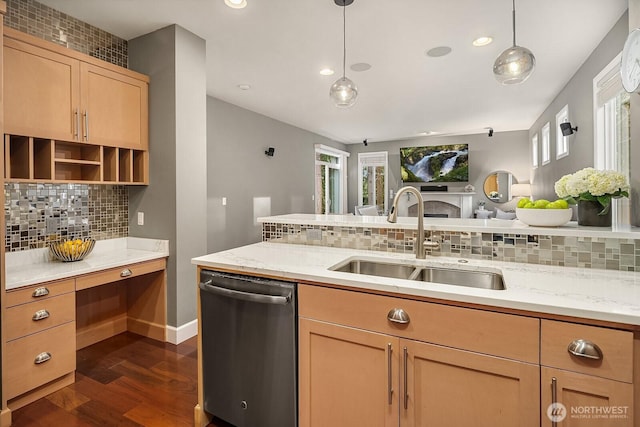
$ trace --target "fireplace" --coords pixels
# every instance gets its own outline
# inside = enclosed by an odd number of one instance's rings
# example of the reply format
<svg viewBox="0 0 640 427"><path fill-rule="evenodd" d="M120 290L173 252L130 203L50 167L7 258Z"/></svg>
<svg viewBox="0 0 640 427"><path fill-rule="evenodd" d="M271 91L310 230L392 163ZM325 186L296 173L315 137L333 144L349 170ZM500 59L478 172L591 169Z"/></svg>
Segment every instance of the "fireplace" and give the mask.
<svg viewBox="0 0 640 427"><path fill-rule="evenodd" d="M467 192L462 193L454 192L421 192L424 202L424 207L425 217L472 218L472 198L475 193ZM417 216L417 203L415 203L415 198L412 197L413 205L408 206L408 215L413 217Z"/></svg>

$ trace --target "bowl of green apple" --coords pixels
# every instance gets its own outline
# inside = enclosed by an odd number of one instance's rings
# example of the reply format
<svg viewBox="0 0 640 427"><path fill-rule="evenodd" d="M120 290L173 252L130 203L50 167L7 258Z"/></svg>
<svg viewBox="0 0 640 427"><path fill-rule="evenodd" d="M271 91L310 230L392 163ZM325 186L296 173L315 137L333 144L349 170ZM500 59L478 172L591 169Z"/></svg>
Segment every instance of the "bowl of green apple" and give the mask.
<svg viewBox="0 0 640 427"><path fill-rule="evenodd" d="M527 198L523 198L518 201L516 212L517 219L526 224L531 226L548 227L556 227L564 225L572 219L572 212L566 200L559 199L552 202L544 199L541 199L533 201Z"/></svg>

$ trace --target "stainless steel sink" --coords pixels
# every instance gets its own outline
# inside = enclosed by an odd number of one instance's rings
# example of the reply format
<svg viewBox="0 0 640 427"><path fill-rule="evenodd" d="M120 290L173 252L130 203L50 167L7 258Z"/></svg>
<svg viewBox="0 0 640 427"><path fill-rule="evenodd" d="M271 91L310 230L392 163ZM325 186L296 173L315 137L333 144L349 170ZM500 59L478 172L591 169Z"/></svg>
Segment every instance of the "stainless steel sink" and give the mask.
<svg viewBox="0 0 640 427"><path fill-rule="evenodd" d="M496 272L483 270L474 270L462 268L451 268L435 267L358 259L351 259L334 266L329 270L351 273L419 281L496 290L502 290L506 289L502 275Z"/></svg>

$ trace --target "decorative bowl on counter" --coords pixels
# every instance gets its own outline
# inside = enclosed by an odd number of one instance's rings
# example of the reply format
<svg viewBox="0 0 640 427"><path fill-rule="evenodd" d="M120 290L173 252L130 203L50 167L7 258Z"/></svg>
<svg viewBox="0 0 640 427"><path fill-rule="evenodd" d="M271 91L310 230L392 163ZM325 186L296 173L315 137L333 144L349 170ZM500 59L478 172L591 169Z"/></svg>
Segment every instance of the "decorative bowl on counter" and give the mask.
<svg viewBox="0 0 640 427"><path fill-rule="evenodd" d="M83 239L67 240L50 243L49 250L52 256L57 259L64 262L70 262L82 260L93 250L96 241L91 238L87 238Z"/></svg>
<svg viewBox="0 0 640 427"><path fill-rule="evenodd" d="M516 215L517 219L526 224L531 226L550 227L556 227L564 225L571 220L573 211L569 208L565 209L538 209L516 208Z"/></svg>

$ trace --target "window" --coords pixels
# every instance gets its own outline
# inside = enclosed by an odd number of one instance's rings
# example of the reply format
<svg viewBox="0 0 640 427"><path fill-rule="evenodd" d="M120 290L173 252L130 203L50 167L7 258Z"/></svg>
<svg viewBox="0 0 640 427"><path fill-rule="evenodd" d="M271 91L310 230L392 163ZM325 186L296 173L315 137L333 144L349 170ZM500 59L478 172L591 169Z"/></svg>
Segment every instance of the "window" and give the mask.
<svg viewBox="0 0 640 427"><path fill-rule="evenodd" d="M594 130L595 139L594 150L594 168L616 170L629 178L630 158L630 95L623 89L620 76L620 65L621 55L617 55L593 80ZM630 224L630 202L628 198L621 198L612 200L612 215L614 224Z"/></svg>
<svg viewBox="0 0 640 427"><path fill-rule="evenodd" d="M359 173L358 180L359 184L358 189L358 205L375 205L380 213L386 212L388 204L388 178L387 174L388 162L388 152L372 152L370 153L358 153L358 169Z"/></svg>
<svg viewBox="0 0 640 427"><path fill-rule="evenodd" d="M549 164L551 160L550 149L550 124L547 122L543 127L541 131L542 145L542 165Z"/></svg>
<svg viewBox="0 0 640 427"><path fill-rule="evenodd" d="M560 124L565 122L569 122L569 109L567 104L556 115L556 159L559 159L568 156L569 152L568 141L568 136L564 136L560 128Z"/></svg>
<svg viewBox="0 0 640 427"><path fill-rule="evenodd" d="M538 134L536 133L532 138L531 142L532 158L532 166L534 169L538 167L539 163L538 152L539 149L538 144Z"/></svg>
<svg viewBox="0 0 640 427"><path fill-rule="evenodd" d="M330 147L316 143L315 150L315 213L321 214L338 213L346 213L347 201L346 184L347 164L347 160L349 153Z"/></svg>

